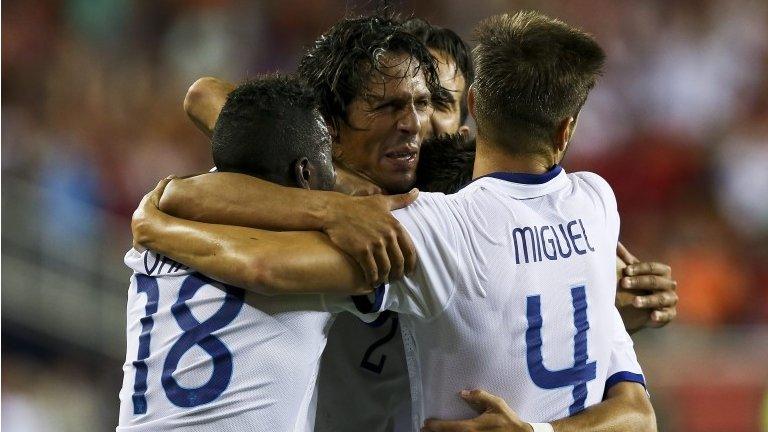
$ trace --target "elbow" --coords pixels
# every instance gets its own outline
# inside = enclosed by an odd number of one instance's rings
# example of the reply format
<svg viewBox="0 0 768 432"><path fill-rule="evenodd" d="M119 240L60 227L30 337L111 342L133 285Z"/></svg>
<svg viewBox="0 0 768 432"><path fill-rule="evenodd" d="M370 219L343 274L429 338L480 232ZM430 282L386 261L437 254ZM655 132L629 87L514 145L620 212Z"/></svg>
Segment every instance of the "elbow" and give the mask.
<svg viewBox="0 0 768 432"><path fill-rule="evenodd" d="M179 217L180 203L185 202L184 193L184 188L179 183L183 181L183 179L174 179L169 182L163 192L163 194L160 198L158 205L160 211L169 215Z"/></svg>
<svg viewBox="0 0 768 432"><path fill-rule="evenodd" d="M261 295L270 296L281 294L281 292L277 286L274 276L274 272L262 257L257 254L250 257L246 262L242 273L247 277L244 282L246 289Z"/></svg>
<svg viewBox="0 0 768 432"><path fill-rule="evenodd" d="M185 96L183 105L184 109L188 116L195 118L197 108L205 101L208 96L210 88L215 85L218 80L212 77L204 77L195 81L189 88Z"/></svg>

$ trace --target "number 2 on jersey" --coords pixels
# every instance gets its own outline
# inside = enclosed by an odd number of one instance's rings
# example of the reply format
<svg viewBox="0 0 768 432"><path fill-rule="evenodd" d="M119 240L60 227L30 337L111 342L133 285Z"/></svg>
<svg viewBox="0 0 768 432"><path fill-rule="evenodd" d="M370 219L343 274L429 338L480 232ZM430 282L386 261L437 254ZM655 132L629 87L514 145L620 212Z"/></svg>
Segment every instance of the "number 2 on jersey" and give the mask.
<svg viewBox="0 0 768 432"><path fill-rule="evenodd" d="M584 409L587 396L587 382L596 378L596 362L587 362L588 358L587 332L589 328L587 316L587 304L585 286L578 286L571 289L571 294L574 311L574 324L576 328L576 334L574 338L574 366L569 368L551 371L545 367L543 363L541 330L543 322L541 311L541 295L528 296L526 313L528 322L526 333L527 361L529 374L536 385L545 389L553 389L563 387L573 386L573 394L574 402L569 408L569 415L576 414Z"/></svg>
<svg viewBox="0 0 768 432"><path fill-rule="evenodd" d="M225 391L229 384L232 373L232 354L223 342L211 334L232 322L240 312L244 301L244 293L242 289L225 285L226 296L221 307L207 320L200 322L195 318L186 303L203 285L216 283L212 280L199 274L191 274L184 280L179 291L178 299L171 308L172 315L183 332L170 349L165 359L161 379L162 385L169 400L174 404L181 407L193 407L213 401ZM144 275L136 275L138 292L147 294L146 316L141 319L142 331L139 341L139 352L137 360L133 362L136 372L133 400L134 406L134 414L145 414L147 410L146 396L148 368L144 360L149 357L150 335L153 325L152 315L158 310L159 293L157 281L152 277ZM192 388L181 387L173 376L183 355L196 345L200 346L212 358L213 368L210 379L200 387Z"/></svg>
<svg viewBox="0 0 768 432"><path fill-rule="evenodd" d="M381 374L387 357L386 355L382 354L377 364L369 361L375 350L389 342L396 336L398 328L399 319L397 314L385 311L391 319L391 326L389 332L384 336L373 343L366 351L361 362L361 367L377 374Z"/></svg>

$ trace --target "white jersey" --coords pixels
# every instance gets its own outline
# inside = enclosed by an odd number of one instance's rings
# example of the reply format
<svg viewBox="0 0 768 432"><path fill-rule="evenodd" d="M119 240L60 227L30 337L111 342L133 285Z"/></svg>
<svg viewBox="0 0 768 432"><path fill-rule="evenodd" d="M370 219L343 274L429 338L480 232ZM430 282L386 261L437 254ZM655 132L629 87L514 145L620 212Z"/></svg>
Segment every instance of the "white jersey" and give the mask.
<svg viewBox="0 0 768 432"><path fill-rule="evenodd" d="M462 389L483 388L505 399L525 422L546 422L572 415L602 400L607 388L619 381L644 381L629 338L614 305L616 281L615 254L620 226L614 193L603 179L592 173L567 174L558 167L543 175L497 173L477 180L455 194L422 193L414 204L394 213L410 234L419 255L417 268L413 276L388 286L382 307L399 312L411 381L413 430L418 430L426 418L459 419L477 415L457 394Z"/></svg>
<svg viewBox="0 0 768 432"><path fill-rule="evenodd" d="M403 432L411 430L411 414L410 389L398 314L385 310L374 323L368 324L349 313L339 314L330 331L328 343L322 357L318 382L318 400L315 432Z"/></svg>
<svg viewBox="0 0 768 432"><path fill-rule="evenodd" d="M127 318L127 345L118 431L311 431L314 425L315 385L320 358L334 316L326 310L337 310L332 296L260 296L216 281L155 253L131 250L126 254L125 263L134 270L128 295ZM339 308L347 305L347 298L338 297Z"/></svg>

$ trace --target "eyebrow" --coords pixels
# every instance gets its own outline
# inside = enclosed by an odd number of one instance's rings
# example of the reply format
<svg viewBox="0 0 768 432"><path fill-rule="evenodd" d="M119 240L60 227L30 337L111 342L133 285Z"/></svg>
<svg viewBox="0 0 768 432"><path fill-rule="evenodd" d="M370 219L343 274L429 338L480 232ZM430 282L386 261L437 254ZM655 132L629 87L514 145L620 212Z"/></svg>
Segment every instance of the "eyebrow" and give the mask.
<svg viewBox="0 0 768 432"><path fill-rule="evenodd" d="M407 104L413 97L413 100L418 100L422 98L429 99L432 94L428 91L416 91L413 95L409 94L392 95L392 94L387 95L367 94L362 97L368 103L374 105L385 103Z"/></svg>
<svg viewBox="0 0 768 432"><path fill-rule="evenodd" d="M444 88L431 95L432 100L446 101L451 103L455 103L456 99L453 94L455 92L459 92L456 90L449 90Z"/></svg>

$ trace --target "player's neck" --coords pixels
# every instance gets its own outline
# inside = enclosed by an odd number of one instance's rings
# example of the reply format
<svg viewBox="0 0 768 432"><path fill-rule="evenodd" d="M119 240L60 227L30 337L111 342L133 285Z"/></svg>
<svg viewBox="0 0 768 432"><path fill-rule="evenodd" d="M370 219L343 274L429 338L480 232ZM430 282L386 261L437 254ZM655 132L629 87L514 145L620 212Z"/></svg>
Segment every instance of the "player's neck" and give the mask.
<svg viewBox="0 0 768 432"><path fill-rule="evenodd" d="M513 155L500 150L495 146L491 145L484 139L479 136L477 136L476 155L473 172L473 179L475 179L496 172L510 172L536 174L543 174L550 170L555 163L553 159L537 154Z"/></svg>

